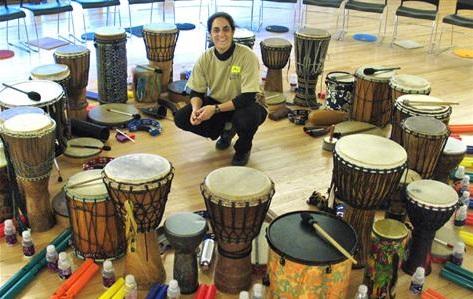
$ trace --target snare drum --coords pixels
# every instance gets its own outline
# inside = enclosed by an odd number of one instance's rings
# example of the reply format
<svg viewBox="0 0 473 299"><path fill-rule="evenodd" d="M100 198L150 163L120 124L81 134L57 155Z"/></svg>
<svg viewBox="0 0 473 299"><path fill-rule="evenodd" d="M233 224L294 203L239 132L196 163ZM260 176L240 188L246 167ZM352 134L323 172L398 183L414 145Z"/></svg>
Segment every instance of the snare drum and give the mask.
<svg viewBox="0 0 473 299"><path fill-rule="evenodd" d="M88 115L90 120L95 123L101 125L111 127L120 126L125 124L134 119L132 115L140 114L139 113L135 106L128 104L115 103L109 104L99 105L90 110ZM129 115L122 114L121 112L129 114ZM118 112L113 112L113 110L118 111Z"/></svg>
<svg viewBox="0 0 473 299"><path fill-rule="evenodd" d="M450 175L452 171L458 167L465 156L467 149L467 147L463 141L457 139L452 137L448 137L446 144L441 155L440 156L432 176L432 179L447 183Z"/></svg>
<svg viewBox="0 0 473 299"><path fill-rule="evenodd" d="M282 70L287 64L291 54L292 46L290 42L285 39L281 38L268 38L260 42L261 54L262 60L264 64L268 69L264 86L264 90L267 91L283 92L282 75Z"/></svg>
<svg viewBox="0 0 473 299"><path fill-rule="evenodd" d="M1 124L0 129L2 137L8 148L9 154L11 160L19 183L24 192L29 222L33 231L45 231L51 228L55 222L54 216L49 199L48 183L54 157L54 147L56 122L46 114L30 113L13 116Z"/></svg>
<svg viewBox="0 0 473 299"><path fill-rule="evenodd" d="M347 72L335 71L327 74L325 82L326 86L327 94L326 104L327 102L327 108L335 110L339 110L344 111L350 114L352 105L353 97L354 85L355 77L351 74Z"/></svg>
<svg viewBox="0 0 473 299"><path fill-rule="evenodd" d="M248 167L224 167L212 171L205 179L201 186L201 190L210 218L211 225L218 244L218 256L214 279L216 287L222 292L231 293L238 293L249 288L251 284L251 260L250 255L252 247L252 240L258 235L274 193L274 184L270 178L262 172Z"/></svg>
<svg viewBox="0 0 473 299"><path fill-rule="evenodd" d="M41 95L41 99L39 102L33 101L25 94L21 93L9 88L6 88L0 91L0 105L2 109L5 109L20 106L32 106L41 108L55 120L56 136L58 144L55 144L55 149L56 157L63 153L66 147L68 136L70 136L64 108L65 102L65 94L63 88L59 84L52 81L42 80L33 80L14 84L13 86L24 91L35 91Z"/></svg>
<svg viewBox="0 0 473 299"><path fill-rule="evenodd" d="M403 120L411 116L426 116L435 118L448 125L452 109L450 106L440 106L438 105L430 106L419 104L408 105L404 103L404 100L412 100L417 102L430 101L438 102L443 100L431 96L423 95L402 95L395 101L393 111L391 124L392 123L391 137L390 138L400 144L402 144L401 131L402 133L401 123Z"/></svg>
<svg viewBox="0 0 473 299"><path fill-rule="evenodd" d="M403 120L401 124L402 130L402 143L408 154L408 167L414 170L420 174L422 178L431 178L440 156L441 155L447 140L450 133L446 125L440 121L431 117L419 116L414 116Z"/></svg>
<svg viewBox="0 0 473 299"><path fill-rule="evenodd" d="M389 81L396 71L381 71L371 75L365 75L364 70L369 67L378 68L384 68L381 66L364 66L357 69L355 73L355 92L353 100L353 104L351 114L353 120L368 122L378 126L383 127L389 123L391 116L391 109L392 105L391 100L391 91L389 85Z"/></svg>
<svg viewBox="0 0 473 299"><path fill-rule="evenodd" d="M268 270L270 283L269 288L269 298L305 299L320 298L333 299L346 297L348 292L352 262L316 233L311 227L301 223L301 212L293 212L279 216L271 223L267 231L266 236L270 249L269 253ZM307 211L327 233L333 237L342 247L353 255L357 242L357 236L352 227L340 218L320 212Z"/></svg>
<svg viewBox="0 0 473 299"><path fill-rule="evenodd" d="M294 41L296 65L296 71L298 78L298 86L294 103L303 106L317 106L316 97L316 86L319 75L323 72L325 59L328 49L331 36L328 31L313 28L303 27L294 33Z"/></svg>
<svg viewBox="0 0 473 299"><path fill-rule="evenodd" d="M404 241L408 234L406 226L401 222L391 219L383 219L375 222L372 231L370 252L368 258L367 267L365 268L363 284L367 285L369 290L369 298L395 298L396 293L395 291L398 274L397 272L403 257L405 241Z"/></svg>
<svg viewBox="0 0 473 299"><path fill-rule="evenodd" d="M409 169L405 169L398 187L393 194L389 197L389 205L387 210L385 214L385 218L397 220L401 222L405 222L406 218L406 193L405 195L407 185L415 181L423 179L418 173L413 170Z"/></svg>
<svg viewBox="0 0 473 299"><path fill-rule="evenodd" d="M135 275L139 288L148 290L150 286L156 283L163 283L166 277L159 251L157 229L162 218L174 175L174 169L169 161L159 155L143 154L126 155L116 158L108 163L103 170L103 179L105 183L110 197L114 204L119 216L125 225L125 231L128 244L128 251L125 257L125 273Z"/></svg>
<svg viewBox="0 0 473 299"><path fill-rule="evenodd" d="M94 44L96 48L97 80L99 99L100 103L124 103L128 101L127 92L127 66L126 43L127 41L125 29L110 27L103 27L96 30Z"/></svg>
<svg viewBox="0 0 473 299"><path fill-rule="evenodd" d="M71 78L69 83L68 98L68 117L75 118L83 120L87 120L87 112L86 108L88 104L86 97L86 88L88 83L90 62L90 50L83 46L79 45L74 45L70 44L56 49L53 55L56 63L63 64L68 66L71 74Z"/></svg>
<svg viewBox="0 0 473 299"><path fill-rule="evenodd" d="M106 187L102 180L101 174L102 170L91 170L78 173L70 177L64 188L68 206L70 225L72 229L72 245L77 256L82 259L89 258L100 261L107 259L113 259L121 257L125 253L126 245L123 224L117 216L115 208L109 198Z"/></svg>
<svg viewBox="0 0 473 299"><path fill-rule="evenodd" d="M361 134L344 136L336 142L333 161L334 166L331 184L336 197L347 204L345 215L347 222L353 226L358 236L358 245L359 249L356 258L360 266L364 266L369 249L371 230L374 221L375 209L391 196L398 186L405 168L407 159L407 153L400 145L386 138L373 135Z"/></svg>
<svg viewBox="0 0 473 299"><path fill-rule="evenodd" d="M161 89L163 92L167 91L167 86L172 80L172 70L174 54L179 34L179 31L174 24L164 23L154 23L143 26L143 37L147 55L147 57L151 66L156 67L162 70L161 83Z"/></svg>
<svg viewBox="0 0 473 299"><path fill-rule="evenodd" d="M145 65L146 68L137 65L133 72L133 95L136 102L143 103L156 103L160 95L161 91L161 73L156 72L160 70L149 65Z"/></svg>
<svg viewBox="0 0 473 299"><path fill-rule="evenodd" d="M402 269L407 273L411 275L414 273L417 267L423 267L427 276L431 271L431 259L430 255L432 244L436 231L442 227L451 217L458 203L458 196L452 187L440 182L431 180L420 180L412 183L407 186L407 211L410 221L414 228L411 241L406 255L408 259L402 263Z"/></svg>
<svg viewBox="0 0 473 299"><path fill-rule="evenodd" d="M406 94L414 94L429 95L431 90L431 86L430 82L423 78L417 76L404 74L400 74L398 75L394 75L390 80L389 84L391 88L392 94L392 103L394 104L399 97Z"/></svg>

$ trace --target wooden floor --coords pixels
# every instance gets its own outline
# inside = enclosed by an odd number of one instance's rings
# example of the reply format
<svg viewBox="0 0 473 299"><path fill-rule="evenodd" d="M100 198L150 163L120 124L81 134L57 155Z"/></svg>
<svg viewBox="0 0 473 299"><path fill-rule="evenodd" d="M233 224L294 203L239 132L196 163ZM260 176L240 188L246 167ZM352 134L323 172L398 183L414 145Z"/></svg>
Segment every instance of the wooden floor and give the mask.
<svg viewBox="0 0 473 299"><path fill-rule="evenodd" d="M390 47L390 39L394 17L393 12L401 1L390 1L389 8L387 35L382 44L366 43L352 40L352 34L362 32L377 34L378 16L356 12L351 13L349 30L344 41L331 40L324 72L339 70L352 72L358 67L365 64L377 64L402 67L399 73L418 75L427 79L432 83L432 95L450 101L459 101L461 105L454 107L451 124L472 123L473 101L473 60L457 57L449 50L440 54L427 54L426 47L410 50L398 47ZM324 192L328 188L331 177L332 165L331 154L322 151L321 139L305 135L302 128L291 123L287 119L277 122L267 120L256 135L249 166L265 172L274 180L277 189L270 207L278 214L296 210L314 209L306 204L306 200L315 189ZM169 199L165 212L165 216L177 211L193 211L205 208L198 186L207 174L217 168L229 165L234 150L216 151L214 143L177 129L171 121L165 120L161 122L164 128L163 135L153 137L138 132L136 144L119 144L111 137L108 144L112 147L111 156L142 152L162 155L172 162L176 170ZM16 56L0 62L0 82L9 82L26 80L32 67L53 62L52 51L41 50L38 54L28 54L15 50ZM175 55L174 73L176 77L183 70L191 69L193 63L204 49L205 28L199 24L195 30L181 32ZM9 247L2 241L0 245L0 283L4 282L28 261L22 257L21 246ZM58 277L43 270L33 282L20 294L20 298L47 298L61 283ZM291 32L278 35L293 42L293 6L270 3L265 5L264 27L270 24L285 24L291 26ZM473 298L473 292L455 285L439 277L439 265L433 264L433 273L427 279L425 288L433 288L450 298ZM430 23L402 18L397 39L409 39L425 45L430 35ZM335 31L335 9L323 9L324 13L309 12L309 26ZM248 27L250 20L248 2L217 1L234 7L219 7L233 14L238 23ZM134 37L127 41L128 65L147 62L142 39ZM198 1L178 3L176 22L198 22ZM66 226L57 224L53 229L45 233L33 233L37 251L43 248ZM96 275L77 298L95 298L103 292L100 276ZM60 157L59 162L62 168L62 174L66 179L81 170L81 162ZM473 32L455 28L454 45L473 48ZM41 36L54 36L56 20L54 16L38 19ZM400 271L397 292L399 298L415 298L408 291L410 277ZM147 5L133 7L134 25L145 23L149 21ZM93 91L96 87L95 51L92 41L86 44L92 52L89 89ZM362 282L363 270L352 271L349 298L353 298L357 287ZM90 29L104 24L104 18L96 12L86 12L86 20ZM452 0L441 1L440 16L453 13L455 4ZM51 197L60 190L63 184L57 182L57 175L53 173L50 180ZM256 34L257 42L253 51L260 57L259 41L271 35L263 29ZM444 32L442 48L449 45L450 26L439 26ZM74 14L77 32L81 33L81 10L75 8ZM172 256L165 256L168 282L172 275ZM468 248L468 255L463 265L473 271L472 248ZM127 6L122 4L123 25L128 25ZM0 48L6 48L4 41L5 31L3 25L0 31ZM211 283L211 276L201 272L201 282ZM167 22L172 22L171 6L166 4ZM116 261L118 275L123 274L123 261ZM294 73L294 57L291 57L291 66L288 73ZM65 20L61 18L61 29L67 28ZM29 18L30 36L34 31ZM236 298L220 294L218 298ZM74 259L75 265L80 266L80 260ZM139 297L144 299L146 292L142 292ZM285 81L285 91L290 89ZM256 7L255 30L258 9ZM471 136L468 143L473 144ZM161 10L154 17L160 16Z"/></svg>

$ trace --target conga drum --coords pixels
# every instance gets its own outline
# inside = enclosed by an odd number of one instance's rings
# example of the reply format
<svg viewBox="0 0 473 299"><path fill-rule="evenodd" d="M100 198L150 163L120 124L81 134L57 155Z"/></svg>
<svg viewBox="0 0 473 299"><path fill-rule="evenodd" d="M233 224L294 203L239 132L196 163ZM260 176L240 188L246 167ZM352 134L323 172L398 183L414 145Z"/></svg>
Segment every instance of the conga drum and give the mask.
<svg viewBox="0 0 473 299"><path fill-rule="evenodd" d="M343 298L347 296L352 266L352 262L343 255L309 226L302 223L300 210L279 216L270 225L266 233L266 237L269 245L268 273L270 284L268 288L268 298L306 299L319 298L324 298L328 299ZM318 224L345 249L353 255L356 248L357 240L356 233L350 225L343 220L335 216L320 212L307 211Z"/></svg>
<svg viewBox="0 0 473 299"><path fill-rule="evenodd" d="M398 144L386 138L365 134L346 135L336 142L333 158L333 172L331 186L331 192L335 191L335 196L346 203L345 219L356 230L358 237L358 251L356 257L360 267L365 264L370 246L370 237L376 209L397 189L406 165L407 157L406 151Z"/></svg>
<svg viewBox="0 0 473 299"><path fill-rule="evenodd" d="M83 46L70 44L56 49L53 55L55 62L59 64L68 65L71 76L68 93L68 117L84 120L87 120L87 112L86 108L88 104L86 97L86 88L88 83L90 63L90 50Z"/></svg>
<svg viewBox="0 0 473 299"><path fill-rule="evenodd" d="M405 169L402 176L398 187L392 195L390 196L387 210L385 214L385 218L397 220L401 222L405 222L407 214L406 213L406 201L407 203L406 194L406 189L407 185L422 178L418 173L413 170L409 169Z"/></svg>
<svg viewBox="0 0 473 299"><path fill-rule="evenodd" d="M97 79L99 101L102 103L124 103L128 101L127 92L127 65L126 44L127 40L125 30L121 28L107 27L97 28L95 32L94 45L96 49Z"/></svg>
<svg viewBox="0 0 473 299"><path fill-rule="evenodd" d="M339 110L344 111L350 114L353 100L353 96L354 86L355 77L351 74L347 72L338 71L334 71L327 74L325 81L327 93L327 97L326 101L328 109Z"/></svg>
<svg viewBox="0 0 473 299"><path fill-rule="evenodd" d="M103 179L105 183L110 197L114 204L119 216L124 224L128 248L125 258L125 273L134 275L140 288L148 290L154 283L163 283L166 277L159 251L157 229L162 218L174 175L174 169L169 161L161 156L141 153L127 155L116 158L108 163L103 170Z"/></svg>
<svg viewBox="0 0 473 299"><path fill-rule="evenodd" d="M52 208L49 199L49 195L48 185L54 157L54 149L56 122L46 114L31 113L27 113L11 117L0 125L0 132L7 148L19 183L24 192L28 217L32 231L37 232L45 231L49 229L55 224L55 220Z"/></svg>
<svg viewBox="0 0 473 299"><path fill-rule="evenodd" d="M434 170L433 174L432 179L443 182L443 183L447 183L451 173L458 167L465 156L467 149L467 147L463 141L457 139L452 137L448 137L446 144Z"/></svg>
<svg viewBox="0 0 473 299"><path fill-rule="evenodd" d="M408 234L406 226L401 222L391 219L383 219L375 222L373 226L371 241L371 245L366 268L365 268L363 285L364 283L369 289L370 298L396 298L396 286L398 274L398 269L403 258L405 242L404 241Z"/></svg>
<svg viewBox="0 0 473 299"><path fill-rule="evenodd" d="M249 288L251 284L251 258L252 240L258 235L274 193L274 184L270 178L262 172L248 167L224 167L215 170L208 174L201 186L201 190L210 218L210 222L218 244L218 256L216 264L214 279L217 289L226 293L238 293Z"/></svg>
<svg viewBox="0 0 473 299"><path fill-rule="evenodd" d="M113 204L110 200L109 196L101 175L102 170L88 170L76 174L70 177L64 188L68 207L70 224L72 231L72 246L77 256L82 259L91 258L97 261L103 261L107 259L115 259L121 257L125 253L126 245L123 224L117 214Z"/></svg>
<svg viewBox="0 0 473 299"><path fill-rule="evenodd" d="M175 249L173 269L173 278L177 280L182 294L187 294L194 293L199 286L197 260L196 250L203 238L207 229L207 223L205 219L199 215L189 212L174 213L166 219L164 226L165 234L171 245Z"/></svg>
<svg viewBox="0 0 473 299"><path fill-rule="evenodd" d="M140 66L142 65L137 65L133 72L133 96L136 102L143 103L156 103L160 95L161 91L161 70L160 70L149 65Z"/></svg>
<svg viewBox="0 0 473 299"><path fill-rule="evenodd" d="M443 101L438 98L426 95L413 95L403 95L396 99L395 101L393 109L391 124L392 123L391 137L390 138L400 144L402 144L401 131L402 133L401 122L407 118L413 116L425 116L432 117L439 120L448 125L452 109L450 106L444 106L434 105L430 106L422 103L427 101L432 102L438 102ZM415 104L407 104L409 100L417 102Z"/></svg>
<svg viewBox="0 0 473 299"><path fill-rule="evenodd" d="M406 254L407 260L403 262L402 267L403 271L411 275L414 273L417 267L423 267L427 276L431 271L431 259L430 255L432 244L436 231L439 229L449 220L458 204L458 196L452 187L440 182L432 180L421 180L413 182L407 186L407 211L410 221L414 227L411 240Z"/></svg>
<svg viewBox="0 0 473 299"><path fill-rule="evenodd" d="M317 106L316 97L316 86L319 75L323 72L325 59L328 49L331 36L329 32L324 30L305 27L299 29L294 34L294 43L296 66L296 71L298 79L298 87L296 90L296 95L294 101L295 104L305 106Z"/></svg>
<svg viewBox="0 0 473 299"><path fill-rule="evenodd" d="M285 39L281 38L268 38L260 42L261 54L262 60L264 64L268 69L264 86L264 90L267 91L283 92L282 75L282 70L287 64L291 54L292 46L290 42Z"/></svg>
<svg viewBox="0 0 473 299"><path fill-rule="evenodd" d="M389 123L391 118L391 109L392 105L391 98L391 90L389 84L390 79L396 73L393 71L384 71L376 72L371 75L365 75L364 70L369 67L376 68L384 68L381 66L364 66L357 69L355 73L355 90L351 114L351 118L354 120L366 122L376 125L376 126L383 127Z"/></svg>
<svg viewBox="0 0 473 299"><path fill-rule="evenodd" d="M0 140L0 221L2 224L4 220L12 218L13 213L13 209L12 200L10 193L10 188L7 169L7 161L5 155L3 143Z"/></svg>
<svg viewBox="0 0 473 299"><path fill-rule="evenodd" d="M403 120L401 124L402 130L402 144L408 154L408 168L414 170L420 174L422 178L427 179L432 177L435 168L444 148L450 133L446 125L440 121L434 118L422 116L414 116Z"/></svg>
<svg viewBox="0 0 473 299"><path fill-rule="evenodd" d="M393 105L397 99L401 96L407 94L414 94L429 95L431 90L431 85L429 81L421 77L405 74L398 74L391 77L389 84L391 88L392 101Z"/></svg>
<svg viewBox="0 0 473 299"><path fill-rule="evenodd" d="M56 132L55 137L57 141L55 144L55 150L56 156L62 155L66 147L68 137L70 136L68 126L68 122L65 113L64 105L66 100L64 91L62 86L55 82L46 80L34 80L13 84L13 86L26 92L33 91L39 93L41 97L41 101L33 101L25 94L21 93L9 88L4 88L0 93L0 106L2 110L15 107L31 106L43 109L55 122L55 126Z"/></svg>
<svg viewBox="0 0 473 299"><path fill-rule="evenodd" d="M151 66L156 67L162 70L161 83L161 89L163 92L167 91L167 86L172 80L172 72L174 53L179 34L177 27L173 24L163 23L154 23L143 26L143 36L147 57Z"/></svg>

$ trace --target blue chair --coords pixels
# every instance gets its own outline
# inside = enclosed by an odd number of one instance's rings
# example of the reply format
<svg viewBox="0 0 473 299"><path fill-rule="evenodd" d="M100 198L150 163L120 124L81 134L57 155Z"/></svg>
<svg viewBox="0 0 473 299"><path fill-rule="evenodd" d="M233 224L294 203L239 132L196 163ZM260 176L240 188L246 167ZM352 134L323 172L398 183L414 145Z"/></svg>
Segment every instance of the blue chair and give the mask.
<svg viewBox="0 0 473 299"><path fill-rule="evenodd" d="M338 33L339 22L340 16L342 13L344 9L344 5L346 0L302 0L302 4L306 6L303 14L301 9L301 20L300 24L305 26L307 24L308 14L309 11L308 8L313 6L316 7L321 7L338 9L336 24L336 30Z"/></svg>
<svg viewBox="0 0 473 299"><path fill-rule="evenodd" d="M29 40L27 28L25 19L26 15L25 12L20 9L16 8L8 7L7 0L3 0L4 6L0 8L0 22L6 22L6 41L8 45L18 48L25 51L30 52L31 50L35 51L34 49L30 48L28 44ZM23 19L25 34L26 32L26 38L27 42L26 44L26 48L18 44L14 44L9 42L9 29L8 22L13 20L17 20L17 27L18 41L21 42L20 27L20 19Z"/></svg>
<svg viewBox="0 0 473 299"><path fill-rule="evenodd" d="M473 11L473 0L457 0L455 12L456 13L448 15L443 18L442 23L451 25L450 49L453 45L453 32L454 26L457 26L465 28L473 29L473 17L459 15L459 10L466 10ZM442 36L442 32L441 30L438 46L440 48Z"/></svg>
<svg viewBox="0 0 473 299"><path fill-rule="evenodd" d="M379 27L378 32L378 36L379 42L382 42L381 31L383 20L384 15L384 31L383 38L386 33L386 29L388 12L387 0L381 0L383 1L378 3L370 2L365 2L354 0L348 0L344 8L343 28L344 32L348 32L349 15L349 11L352 10L364 12L380 14Z"/></svg>
<svg viewBox="0 0 473 299"><path fill-rule="evenodd" d="M259 26L258 30L262 26L264 17L264 3L267 2L287 3L293 3L294 5L295 6L297 5L298 0L261 0L260 9L259 22ZM294 10L293 19L293 28L295 28L296 22L296 14L297 10L294 6L293 12Z"/></svg>
<svg viewBox="0 0 473 299"><path fill-rule="evenodd" d="M83 10L92 9L102 8L106 8L106 26L108 26L109 20L110 7L114 6L114 20L113 24L115 25L116 23L116 19L117 7L119 8L120 4L120 0L72 0L81 6ZM84 33L88 32L87 31L86 28L85 16L83 12L82 16ZM120 27L121 25L121 16L120 11L118 8L119 22Z"/></svg>

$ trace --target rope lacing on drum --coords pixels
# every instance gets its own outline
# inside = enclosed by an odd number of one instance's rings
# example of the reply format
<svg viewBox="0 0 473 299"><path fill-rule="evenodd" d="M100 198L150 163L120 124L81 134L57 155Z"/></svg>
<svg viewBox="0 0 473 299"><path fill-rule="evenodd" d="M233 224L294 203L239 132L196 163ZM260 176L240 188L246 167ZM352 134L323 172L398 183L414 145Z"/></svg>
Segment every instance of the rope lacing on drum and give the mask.
<svg viewBox="0 0 473 299"><path fill-rule="evenodd" d="M124 208L126 212L126 215L124 220L126 237L128 244L130 252L135 252L136 248L136 240L137 228L137 224L134 217L133 210L133 204L128 198L124 203Z"/></svg>

